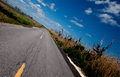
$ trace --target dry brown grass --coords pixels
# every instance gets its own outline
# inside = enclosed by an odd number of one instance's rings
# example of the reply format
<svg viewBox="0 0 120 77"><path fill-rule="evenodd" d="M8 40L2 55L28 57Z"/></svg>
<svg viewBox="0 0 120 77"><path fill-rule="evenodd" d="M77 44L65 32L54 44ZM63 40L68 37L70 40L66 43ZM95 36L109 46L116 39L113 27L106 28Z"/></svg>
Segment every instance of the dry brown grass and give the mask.
<svg viewBox="0 0 120 77"><path fill-rule="evenodd" d="M116 59L118 58L111 58L110 56L106 55L107 56L103 55L97 59L94 59L96 56L97 55L92 52L88 51L84 49L85 50L77 49L75 48L76 42L72 40L73 41L67 41L69 40L62 38L64 37L61 37L55 32L51 30L49 31L52 32L53 35L51 35L55 37L52 39L56 38L60 41L64 43L65 44L61 47L65 48L63 47L67 48L66 50L64 49L67 54L69 54L69 56L73 61L74 63L78 65L78 66L82 68L82 69L88 77L120 77L120 62Z"/></svg>
<svg viewBox="0 0 120 77"><path fill-rule="evenodd" d="M52 32L54 36L55 39L56 37L59 41L63 42L63 46L61 47L72 47L76 45L75 41L73 40L69 41L66 39L65 39L61 36L60 36L55 32L51 30L49 31Z"/></svg>
<svg viewBox="0 0 120 77"><path fill-rule="evenodd" d="M115 58L110 58L110 56L102 56L102 57L96 60L92 60L89 64L88 62L88 66L93 70L94 70L94 73L93 71L91 75L97 77L95 76L99 76L96 74L102 75L99 77L103 76L101 77L120 77L120 65L119 61Z"/></svg>

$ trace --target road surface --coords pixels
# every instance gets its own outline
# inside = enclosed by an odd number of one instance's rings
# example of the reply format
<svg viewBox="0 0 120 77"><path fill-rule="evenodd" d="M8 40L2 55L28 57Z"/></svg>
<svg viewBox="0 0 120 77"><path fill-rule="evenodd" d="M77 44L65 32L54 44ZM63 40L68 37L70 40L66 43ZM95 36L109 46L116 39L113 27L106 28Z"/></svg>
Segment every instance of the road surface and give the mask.
<svg viewBox="0 0 120 77"><path fill-rule="evenodd" d="M59 50L54 42L51 37L48 31L44 29L32 28L27 28L20 26L15 26L0 24L0 77L20 77L18 76L25 77L74 77L73 73L72 72L67 64Z"/></svg>

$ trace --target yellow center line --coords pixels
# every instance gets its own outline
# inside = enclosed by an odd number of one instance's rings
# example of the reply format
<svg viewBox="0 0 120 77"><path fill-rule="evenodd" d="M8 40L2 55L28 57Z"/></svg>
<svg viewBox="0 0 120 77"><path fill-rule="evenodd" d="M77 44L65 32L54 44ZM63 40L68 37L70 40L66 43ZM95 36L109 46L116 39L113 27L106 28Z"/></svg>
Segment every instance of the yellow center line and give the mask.
<svg viewBox="0 0 120 77"><path fill-rule="evenodd" d="M21 75L25 67L25 63L23 63L23 64L17 72L15 76L16 77L21 77Z"/></svg>
<svg viewBox="0 0 120 77"><path fill-rule="evenodd" d="M44 37L41 35L40 38L41 39Z"/></svg>

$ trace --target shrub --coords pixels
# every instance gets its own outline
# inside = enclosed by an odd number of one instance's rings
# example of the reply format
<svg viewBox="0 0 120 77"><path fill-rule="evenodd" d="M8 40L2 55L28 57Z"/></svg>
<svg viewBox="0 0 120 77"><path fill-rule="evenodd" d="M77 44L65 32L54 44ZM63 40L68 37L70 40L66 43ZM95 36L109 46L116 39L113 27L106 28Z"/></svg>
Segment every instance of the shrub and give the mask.
<svg viewBox="0 0 120 77"><path fill-rule="evenodd" d="M63 46L63 42L59 41L56 37L55 39L56 43L61 47Z"/></svg>
<svg viewBox="0 0 120 77"><path fill-rule="evenodd" d="M95 59L97 59L101 57L108 48L112 45L113 41L106 47L102 47L101 49L101 47L103 40L100 40L102 41L98 44L97 45L95 48L93 46L93 50L95 53Z"/></svg>
<svg viewBox="0 0 120 77"><path fill-rule="evenodd" d="M74 46L76 50L81 50L82 51L86 48L80 44L76 44L78 45Z"/></svg>
<svg viewBox="0 0 120 77"><path fill-rule="evenodd" d="M72 60L75 64L81 68L82 68L82 69L88 77L109 77L107 76L112 77L120 77L120 66L119 62L115 59L113 57L113 59L107 56L103 56L99 58L94 60L89 58L93 57L92 56L92 55L89 51L83 50L81 53L81 50L76 50L76 47L71 47L67 48L64 48L65 53L68 54L68 55Z"/></svg>

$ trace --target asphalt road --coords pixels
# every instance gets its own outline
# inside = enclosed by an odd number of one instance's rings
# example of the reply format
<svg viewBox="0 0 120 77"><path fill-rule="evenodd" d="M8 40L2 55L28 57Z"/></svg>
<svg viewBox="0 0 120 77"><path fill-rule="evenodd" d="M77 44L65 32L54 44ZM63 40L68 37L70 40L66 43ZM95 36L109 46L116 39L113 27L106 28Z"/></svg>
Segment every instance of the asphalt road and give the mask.
<svg viewBox="0 0 120 77"><path fill-rule="evenodd" d="M0 23L0 77L17 77L21 75L21 77L74 77L73 73L72 72L67 64L59 50L54 42L51 37L48 31L44 29L32 28L26 28L21 26L1 25Z"/></svg>

